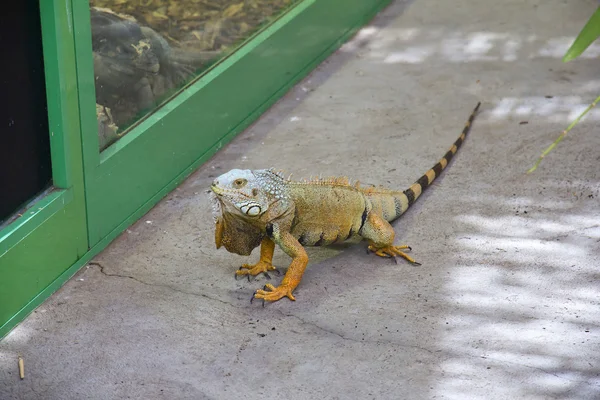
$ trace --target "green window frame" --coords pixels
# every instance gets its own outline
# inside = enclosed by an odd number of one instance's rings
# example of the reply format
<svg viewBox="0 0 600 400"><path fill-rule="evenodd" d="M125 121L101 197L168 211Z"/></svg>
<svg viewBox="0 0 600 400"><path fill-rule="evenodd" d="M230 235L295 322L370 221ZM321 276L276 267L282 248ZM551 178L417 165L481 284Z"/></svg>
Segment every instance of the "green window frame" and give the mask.
<svg viewBox="0 0 600 400"><path fill-rule="evenodd" d="M0 338L52 293L68 278L70 269L88 250L79 114L72 24L68 0L40 1L44 63L46 81L52 165L53 189L36 202L19 217L0 231Z"/></svg>

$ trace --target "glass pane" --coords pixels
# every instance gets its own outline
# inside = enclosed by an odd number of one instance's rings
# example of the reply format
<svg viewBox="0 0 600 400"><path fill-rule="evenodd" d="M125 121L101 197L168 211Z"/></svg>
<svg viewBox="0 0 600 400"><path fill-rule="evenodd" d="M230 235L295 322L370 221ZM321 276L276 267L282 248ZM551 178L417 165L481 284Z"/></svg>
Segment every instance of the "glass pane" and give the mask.
<svg viewBox="0 0 600 400"><path fill-rule="evenodd" d="M133 125L154 110L163 101L231 51L238 45L300 0L90 0L91 10L92 44L94 60L97 112L101 150L117 140Z"/></svg>
<svg viewBox="0 0 600 400"><path fill-rule="evenodd" d="M2 124L0 131L0 227L15 218L18 209L27 206L27 203L51 185L51 173L50 140L48 120L39 5L37 1L18 1L0 14L0 52L11 57L0 65L0 96L0 120Z"/></svg>

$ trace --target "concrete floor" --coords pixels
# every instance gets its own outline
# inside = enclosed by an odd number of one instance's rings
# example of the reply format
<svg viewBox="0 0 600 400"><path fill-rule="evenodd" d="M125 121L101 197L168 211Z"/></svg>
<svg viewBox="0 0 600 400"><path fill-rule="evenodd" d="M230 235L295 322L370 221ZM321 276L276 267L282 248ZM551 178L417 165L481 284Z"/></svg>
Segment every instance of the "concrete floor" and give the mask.
<svg viewBox="0 0 600 400"><path fill-rule="evenodd" d="M600 399L600 171L600 110L595 110L548 156L535 174L524 175L539 154L600 91L599 46L575 62L562 63L560 57L598 3L590 0L397 1L281 101L99 255L94 264L86 267L0 343L0 399L16 399L590 399ZM364 183L385 184L404 189L437 161L458 135L477 100L484 102L467 142L442 177L396 225L397 242L410 244L421 267L394 263L365 253L365 243L310 251L311 262L293 303L285 299L262 308L260 302L248 303L254 290L263 286L265 279L234 281L233 272L248 259L215 249L210 205L205 192L214 176L233 168L279 167L300 176L348 174ZM19 381L16 360L24 355L27 378ZM276 251L275 265L286 268L290 258Z"/></svg>

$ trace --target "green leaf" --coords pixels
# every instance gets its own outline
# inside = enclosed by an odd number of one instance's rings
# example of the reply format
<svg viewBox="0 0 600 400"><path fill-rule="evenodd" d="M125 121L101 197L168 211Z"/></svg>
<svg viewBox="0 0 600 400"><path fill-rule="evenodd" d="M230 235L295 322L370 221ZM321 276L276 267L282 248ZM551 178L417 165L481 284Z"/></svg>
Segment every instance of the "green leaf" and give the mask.
<svg viewBox="0 0 600 400"><path fill-rule="evenodd" d="M563 58L563 62L567 62L580 56L600 35L600 7L598 7L579 34L571 46L567 51Z"/></svg>

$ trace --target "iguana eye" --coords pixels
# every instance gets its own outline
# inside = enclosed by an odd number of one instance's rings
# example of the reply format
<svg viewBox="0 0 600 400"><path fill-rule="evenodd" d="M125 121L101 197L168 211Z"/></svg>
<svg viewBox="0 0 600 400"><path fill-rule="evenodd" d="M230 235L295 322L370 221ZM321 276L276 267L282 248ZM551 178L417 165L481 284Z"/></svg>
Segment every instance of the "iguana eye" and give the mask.
<svg viewBox="0 0 600 400"><path fill-rule="evenodd" d="M244 186L247 182L247 180L242 178L238 178L240 179L236 179L233 183L234 188L240 188Z"/></svg>

